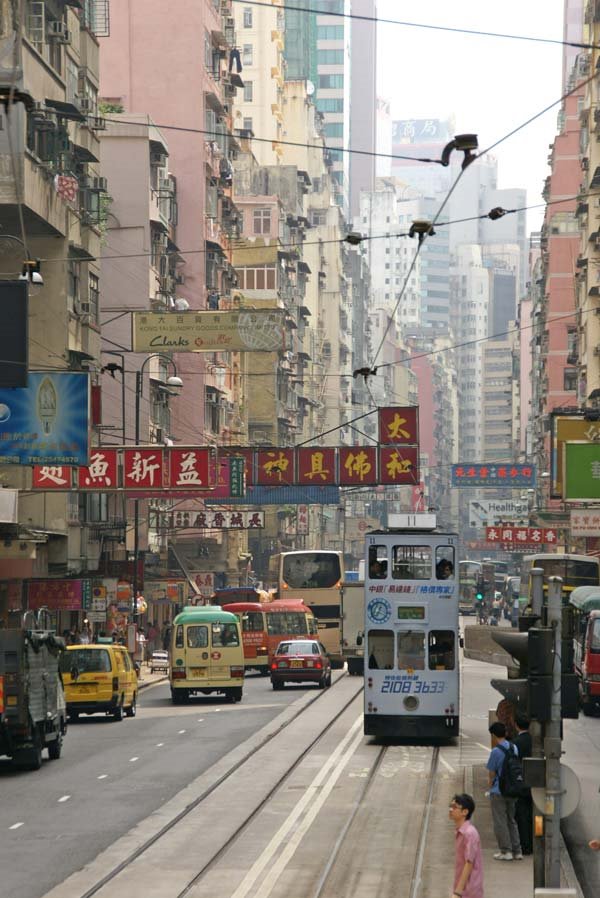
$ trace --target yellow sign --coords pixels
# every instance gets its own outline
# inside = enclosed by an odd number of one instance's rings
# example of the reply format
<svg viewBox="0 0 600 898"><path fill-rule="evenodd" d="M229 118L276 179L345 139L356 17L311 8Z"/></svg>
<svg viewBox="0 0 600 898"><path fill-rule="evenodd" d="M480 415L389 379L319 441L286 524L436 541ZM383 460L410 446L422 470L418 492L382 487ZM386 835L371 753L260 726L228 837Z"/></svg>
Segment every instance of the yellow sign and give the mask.
<svg viewBox="0 0 600 898"><path fill-rule="evenodd" d="M582 417L569 415L557 416L552 417L553 425L552 490L554 497L563 497L563 463L564 443L569 442L600 442L600 421L589 421Z"/></svg>
<svg viewBox="0 0 600 898"><path fill-rule="evenodd" d="M273 352L284 348L284 312L278 309L264 309L258 310L245 309L231 311L215 312L211 311L174 313L132 312L132 346L134 352L170 352L260 351Z"/></svg>

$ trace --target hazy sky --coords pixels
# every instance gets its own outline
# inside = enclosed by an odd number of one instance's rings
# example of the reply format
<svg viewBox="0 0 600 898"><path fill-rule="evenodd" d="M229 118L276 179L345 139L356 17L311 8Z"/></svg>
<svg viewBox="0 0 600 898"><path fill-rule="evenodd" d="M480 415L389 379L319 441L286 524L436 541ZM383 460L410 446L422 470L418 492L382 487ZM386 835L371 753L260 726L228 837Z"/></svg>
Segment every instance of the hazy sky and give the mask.
<svg viewBox="0 0 600 898"><path fill-rule="evenodd" d="M457 132L476 132L482 150L559 98L562 91L561 80L562 48L557 45L471 35L465 35L387 24L379 28L378 64L379 94L392 100L392 118L445 118L454 113ZM563 0L454 0L450 3L446 0L377 0L378 17L562 40ZM547 163L549 147L556 133L557 106L497 148L499 188L522 187L527 188L528 204L541 203L541 190L549 169ZM528 212L528 231L540 227L542 211Z"/></svg>

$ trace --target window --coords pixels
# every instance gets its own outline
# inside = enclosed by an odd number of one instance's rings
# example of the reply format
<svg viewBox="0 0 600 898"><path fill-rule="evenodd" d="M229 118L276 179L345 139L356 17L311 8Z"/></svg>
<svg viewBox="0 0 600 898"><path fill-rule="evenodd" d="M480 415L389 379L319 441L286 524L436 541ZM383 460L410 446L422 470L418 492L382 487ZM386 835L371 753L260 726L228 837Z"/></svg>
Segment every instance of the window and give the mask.
<svg viewBox="0 0 600 898"><path fill-rule="evenodd" d="M73 260L69 260L67 272L67 290L69 309L73 312L75 303L80 300L81 272L81 263Z"/></svg>
<svg viewBox="0 0 600 898"><path fill-rule="evenodd" d="M239 635L237 625L233 623L212 623L212 647L232 647L239 646Z"/></svg>
<svg viewBox="0 0 600 898"><path fill-rule="evenodd" d="M433 630L429 632L429 670L454 670L455 666L455 635L453 631L447 630Z"/></svg>
<svg viewBox="0 0 600 898"><path fill-rule="evenodd" d="M455 564L454 553L454 548L450 546L438 546L436 550L436 579L441 580L454 579Z"/></svg>
<svg viewBox="0 0 600 898"><path fill-rule="evenodd" d="M577 390L577 369L573 368L565 368L564 371L564 390L568 391Z"/></svg>
<svg viewBox="0 0 600 898"><path fill-rule="evenodd" d="M256 235L270 234L271 228L271 208L264 208L262 209L255 209L253 212L253 233Z"/></svg>
<svg viewBox="0 0 600 898"><path fill-rule="evenodd" d="M394 635L392 631L386 630L370 630L368 634L367 656L369 669L385 669L389 670L393 669L394 651Z"/></svg>
<svg viewBox="0 0 600 898"><path fill-rule="evenodd" d="M187 648L204 648L208 646L208 631L206 626L188 626L187 631Z"/></svg>
<svg viewBox="0 0 600 898"><path fill-rule="evenodd" d="M252 117L246 117L244 118L243 119L243 130L250 131L254 130L253 129L253 121Z"/></svg>
<svg viewBox="0 0 600 898"><path fill-rule="evenodd" d="M338 65L342 66L344 63L344 50L318 49L318 64L329 65Z"/></svg>
<svg viewBox="0 0 600 898"><path fill-rule="evenodd" d="M401 670L411 669L412 670L425 670L425 633L418 631L408 630L398 632L397 636L398 658L397 667Z"/></svg>
<svg viewBox="0 0 600 898"><path fill-rule="evenodd" d="M590 651L593 653L600 653L600 619L595 619L593 623L593 627L591 631L590 638Z"/></svg>
<svg viewBox="0 0 600 898"><path fill-rule="evenodd" d="M92 321L97 323L99 312L99 280L98 276L90 272L88 275L88 300L90 307L90 317Z"/></svg>
<svg viewBox="0 0 600 898"><path fill-rule="evenodd" d="M385 579L388 570L387 549L385 545L373 545L369 547L369 573L368 575L370 579Z"/></svg>
<svg viewBox="0 0 600 898"><path fill-rule="evenodd" d="M344 25L326 25L324 26L318 26L317 33L317 40L344 40Z"/></svg>
<svg viewBox="0 0 600 898"><path fill-rule="evenodd" d="M319 88L324 89L343 89L344 85L344 78L343 74L324 74L319 76Z"/></svg>
<svg viewBox="0 0 600 898"><path fill-rule="evenodd" d="M242 618L242 627L244 632L260 632L264 629L263 620L263 614L260 612L244 612Z"/></svg>
<svg viewBox="0 0 600 898"><path fill-rule="evenodd" d="M329 122L324 125L324 134L328 137L343 138L344 130L344 124L341 122Z"/></svg>
<svg viewBox="0 0 600 898"><path fill-rule="evenodd" d="M253 24L253 9L249 7L245 7L243 11L243 28L252 28Z"/></svg>
<svg viewBox="0 0 600 898"><path fill-rule="evenodd" d="M240 289L254 290L257 289L276 290L276 274L275 267L264 266L256 268L247 268L237 269L236 272L238 279L238 285Z"/></svg>
<svg viewBox="0 0 600 898"><path fill-rule="evenodd" d="M243 98L244 102L253 102L253 81L244 81L244 87Z"/></svg>
<svg viewBox="0 0 600 898"><path fill-rule="evenodd" d="M327 210L324 209L320 210L311 210L310 215L310 221L313 226L321 226L327 224Z"/></svg>
<svg viewBox="0 0 600 898"><path fill-rule="evenodd" d="M392 548L392 575L393 579L426 580L432 579L432 555L431 548L427 546L399 545Z"/></svg>
<svg viewBox="0 0 600 898"><path fill-rule="evenodd" d="M242 51L242 59L243 65L247 66L251 66L253 63L253 44L244 44Z"/></svg>

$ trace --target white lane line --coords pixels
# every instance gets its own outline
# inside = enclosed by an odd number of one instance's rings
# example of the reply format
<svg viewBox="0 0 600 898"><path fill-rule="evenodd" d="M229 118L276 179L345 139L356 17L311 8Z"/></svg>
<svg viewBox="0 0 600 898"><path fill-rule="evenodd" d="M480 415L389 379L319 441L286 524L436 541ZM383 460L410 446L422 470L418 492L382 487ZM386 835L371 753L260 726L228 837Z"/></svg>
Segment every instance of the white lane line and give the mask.
<svg viewBox="0 0 600 898"><path fill-rule="evenodd" d="M475 742L475 744L483 749L487 752L490 752L491 750L490 746L487 746L481 743L477 742Z"/></svg>
<svg viewBox="0 0 600 898"><path fill-rule="evenodd" d="M184 729L178 731L178 734L185 734L186 730Z"/></svg>
<svg viewBox="0 0 600 898"><path fill-rule="evenodd" d="M109 776L106 774L102 774L97 777L98 780L101 780L106 778Z"/></svg>
<svg viewBox="0 0 600 898"><path fill-rule="evenodd" d="M69 795L63 795L62 797L58 799L58 803L63 803L69 800L71 796Z"/></svg>
<svg viewBox="0 0 600 898"><path fill-rule="evenodd" d="M10 830L15 830L23 826L24 824L24 822L17 822L9 827Z"/></svg>
<svg viewBox="0 0 600 898"><path fill-rule="evenodd" d="M135 762L138 760L139 760L139 756L135 756L129 759L130 763Z"/></svg>
<svg viewBox="0 0 600 898"><path fill-rule="evenodd" d="M456 772L454 768L448 763L440 753L439 758L440 762L449 772L454 773Z"/></svg>
<svg viewBox="0 0 600 898"><path fill-rule="evenodd" d="M335 785L345 767L363 738L361 715L352 726L344 738L335 749L275 835L249 870L231 898L246 898L253 889L258 879L268 866L269 870L257 890L253 892L254 898L267 898L271 893L279 877L295 852L299 844ZM276 862L272 864L273 858L278 854Z"/></svg>
<svg viewBox="0 0 600 898"><path fill-rule="evenodd" d="M157 742L156 747L163 747L164 745L164 743L160 742L162 743L158 743Z"/></svg>
<svg viewBox="0 0 600 898"><path fill-rule="evenodd" d="M200 720L199 718L197 722L203 722L204 720L204 718L201 718Z"/></svg>

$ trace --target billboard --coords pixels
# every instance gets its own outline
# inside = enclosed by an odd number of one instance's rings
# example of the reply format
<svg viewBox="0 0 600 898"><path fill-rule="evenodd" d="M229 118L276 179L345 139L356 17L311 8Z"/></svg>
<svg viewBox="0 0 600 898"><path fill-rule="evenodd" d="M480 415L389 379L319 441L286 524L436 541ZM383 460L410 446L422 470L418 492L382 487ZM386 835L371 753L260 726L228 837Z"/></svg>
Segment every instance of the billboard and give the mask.
<svg viewBox="0 0 600 898"><path fill-rule="evenodd" d="M28 382L28 286L26 281L0 281L0 388L19 388L26 387Z"/></svg>
<svg viewBox="0 0 600 898"><path fill-rule="evenodd" d="M563 447L563 498L567 501L586 501L595 502L600 500L600 443L572 442L564 442Z"/></svg>
<svg viewBox="0 0 600 898"><path fill-rule="evenodd" d="M600 442L600 421L590 421L579 415L565 415L551 414L551 441L552 445L551 462L551 476L552 498L563 498L563 466L564 446L566 442L586 442L591 443Z"/></svg>
<svg viewBox="0 0 600 898"><path fill-rule="evenodd" d="M536 465L515 463L503 463L475 463L455 464L451 466L452 486L465 488L482 487L500 489L513 489L525 487L534 487L536 482Z"/></svg>
<svg viewBox="0 0 600 898"><path fill-rule="evenodd" d="M88 464L89 426L89 376L87 372L56 371L52 372L29 372L28 387L9 389L0 389L0 463L6 464L79 466Z"/></svg>
<svg viewBox="0 0 600 898"><path fill-rule="evenodd" d="M132 347L134 352L174 351L178 352L261 351L273 352L284 349L284 311L277 309L210 311L193 311L178 313L132 312Z"/></svg>
<svg viewBox="0 0 600 898"><path fill-rule="evenodd" d="M524 518L528 518L528 505L527 500L523 501L515 499L489 500L480 499L469 502L469 519L471 526L484 526L488 524L492 525L501 522Z"/></svg>

